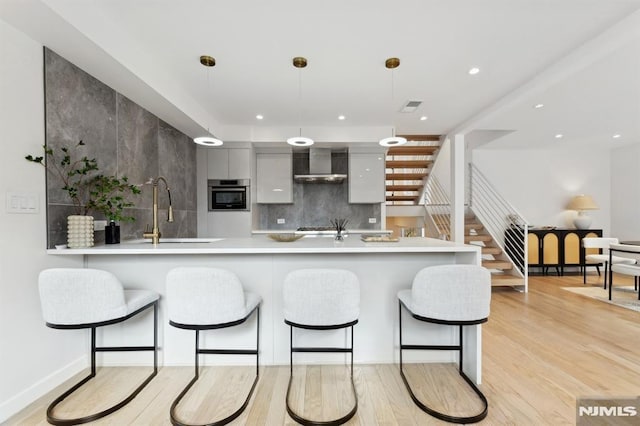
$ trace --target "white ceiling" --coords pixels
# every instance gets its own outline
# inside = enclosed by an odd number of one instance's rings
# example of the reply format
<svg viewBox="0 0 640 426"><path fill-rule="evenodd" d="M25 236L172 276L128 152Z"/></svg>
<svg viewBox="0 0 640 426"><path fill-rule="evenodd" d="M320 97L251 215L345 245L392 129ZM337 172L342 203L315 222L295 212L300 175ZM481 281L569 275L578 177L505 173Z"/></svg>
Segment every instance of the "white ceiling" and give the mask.
<svg viewBox="0 0 640 426"><path fill-rule="evenodd" d="M296 0L17 0L1 1L0 17L194 137L206 128L226 140L275 141L302 126L302 134L325 140L374 140L394 126L399 134L444 134L456 129L466 133L476 130L510 130L492 145L501 148L547 147L559 143L611 143L612 133L623 135L612 143L640 142L640 38L638 31L640 0L327 0L316 2ZM407 100L423 100L423 105L414 113L397 112ZM217 65L210 70L200 65L198 59L202 53L216 57ZM386 57L399 56L402 65L392 73L383 66ZM300 72L290 64L294 56L306 56L310 65ZM481 73L471 77L466 71L476 65ZM531 105L541 102L546 107L535 111ZM557 132L566 135L559 141L553 137ZM254 117L258 113L266 118L260 122ZM347 117L343 122L336 119L341 113Z"/></svg>

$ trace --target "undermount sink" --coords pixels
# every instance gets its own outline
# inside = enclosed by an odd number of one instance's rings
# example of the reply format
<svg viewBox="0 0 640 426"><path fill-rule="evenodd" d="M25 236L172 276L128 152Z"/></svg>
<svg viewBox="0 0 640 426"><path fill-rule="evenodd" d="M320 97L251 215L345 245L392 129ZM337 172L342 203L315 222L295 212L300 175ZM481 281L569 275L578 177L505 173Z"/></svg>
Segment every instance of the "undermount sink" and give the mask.
<svg viewBox="0 0 640 426"><path fill-rule="evenodd" d="M211 243L223 240L223 238L160 238L160 244L190 243ZM124 243L136 244L145 243L151 243L151 239L137 239L135 240L122 241Z"/></svg>
<svg viewBox="0 0 640 426"><path fill-rule="evenodd" d="M222 238L160 238L160 243L209 243L216 242L222 240Z"/></svg>

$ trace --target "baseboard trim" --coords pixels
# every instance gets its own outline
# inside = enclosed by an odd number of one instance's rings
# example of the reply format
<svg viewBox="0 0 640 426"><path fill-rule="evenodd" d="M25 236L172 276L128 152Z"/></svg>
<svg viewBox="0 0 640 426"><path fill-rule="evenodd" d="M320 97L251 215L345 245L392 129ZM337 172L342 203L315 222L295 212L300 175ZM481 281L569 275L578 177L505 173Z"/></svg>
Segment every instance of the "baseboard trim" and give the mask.
<svg viewBox="0 0 640 426"><path fill-rule="evenodd" d="M89 366L88 355L84 355L40 380L21 392L7 400L0 403L0 423L4 422L53 389L63 383Z"/></svg>

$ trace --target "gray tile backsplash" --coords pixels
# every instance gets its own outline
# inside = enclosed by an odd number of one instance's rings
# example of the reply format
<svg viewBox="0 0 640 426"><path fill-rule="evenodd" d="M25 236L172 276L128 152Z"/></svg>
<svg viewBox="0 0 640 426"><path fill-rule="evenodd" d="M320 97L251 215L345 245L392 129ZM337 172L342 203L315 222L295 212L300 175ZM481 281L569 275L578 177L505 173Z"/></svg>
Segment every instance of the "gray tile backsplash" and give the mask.
<svg viewBox="0 0 640 426"><path fill-rule="evenodd" d="M259 221L259 229L294 229L301 226L330 226L330 220L334 218L348 218L347 228L358 229L381 229L381 204L348 204L348 179L341 183L293 183L293 204L267 204L257 205ZM348 152L343 150L332 151L331 166L332 173L341 174L348 174ZM293 166L293 174L309 174L309 151L294 151L292 156ZM372 217L376 218L377 224L369 224L368 220ZM285 218L285 224L276 224L279 218Z"/></svg>
<svg viewBox="0 0 640 426"><path fill-rule="evenodd" d="M361 229L380 229L381 215L381 204L348 204L348 181L339 184L331 183L306 184L298 183L293 183L293 204L269 204L257 205L259 220L259 229L292 229L302 226L330 226L330 220L334 218L347 218L349 222L346 228ZM369 224L368 219L372 217L377 219L377 224ZM284 218L286 223L282 225L277 224L277 218Z"/></svg>
<svg viewBox="0 0 640 426"><path fill-rule="evenodd" d="M44 48L45 73L46 142L49 147L72 146L82 139L86 145L81 151L90 158L96 158L101 173L128 177L131 183L142 184L150 178L164 175L171 186L175 220L171 225L164 221L168 201L164 185L160 183L160 228L164 237L195 237L197 232L196 211L196 148L188 136L180 132L151 113L48 49ZM48 247L66 243L66 218L73 210L58 178L49 172L47 178L47 207ZM152 186L142 185L142 193L134 199L135 208L127 209L127 214L136 218L135 223L121 223L121 239L141 238L145 225L152 222ZM104 241L104 232L96 232L95 241ZM95 219L104 219L95 214Z"/></svg>

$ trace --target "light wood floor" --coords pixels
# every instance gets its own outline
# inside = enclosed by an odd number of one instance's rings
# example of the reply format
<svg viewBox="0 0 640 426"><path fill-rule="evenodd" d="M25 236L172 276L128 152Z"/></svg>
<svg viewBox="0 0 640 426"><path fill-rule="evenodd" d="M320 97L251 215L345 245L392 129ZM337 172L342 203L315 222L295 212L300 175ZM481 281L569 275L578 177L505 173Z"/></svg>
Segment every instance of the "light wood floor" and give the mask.
<svg viewBox="0 0 640 426"><path fill-rule="evenodd" d="M582 286L582 278L577 276L563 277L530 277L530 291L526 295L510 289L494 288L489 322L484 325L483 390L489 401L489 414L483 425L575 425L575 399L580 396L640 396L640 313L628 310L561 290L565 286ZM421 425L442 424L416 408L403 386L396 365L359 365L354 373L359 400L358 412L348 425ZM207 368L179 410L182 420L195 423L211 421L232 411L239 404L252 379L253 369L246 367ZM348 370L341 366L299 366L294 369L295 384L292 395L293 405L305 415L327 419L345 413L352 402L348 385ZM192 368L162 368L159 374L130 405L96 423L114 425L169 425L168 410L171 402L192 376ZM443 408L459 414L469 414L478 404L464 387L453 365L409 365L408 376L420 395ZM284 401L288 377L288 367L264 367L254 396L245 412L233 425L295 425L286 413ZM94 385L86 387L61 405L57 414L77 416L113 400L115 389L121 390L136 383L148 372L141 368L100 369ZM65 384L31 405L8 421L8 425L46 425L45 412L47 404L69 384ZM589 279L595 285L598 276L590 274ZM622 284L623 279L616 279L616 284Z"/></svg>

